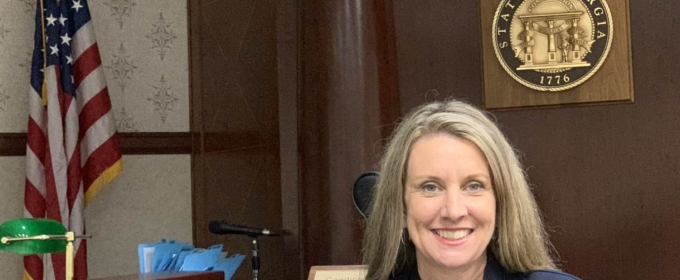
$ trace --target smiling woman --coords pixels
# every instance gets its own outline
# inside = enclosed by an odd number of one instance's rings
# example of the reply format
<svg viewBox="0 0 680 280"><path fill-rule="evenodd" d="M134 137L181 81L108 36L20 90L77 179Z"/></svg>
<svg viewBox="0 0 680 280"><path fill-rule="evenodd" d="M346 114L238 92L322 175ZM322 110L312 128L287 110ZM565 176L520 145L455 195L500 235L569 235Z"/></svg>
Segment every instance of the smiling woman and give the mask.
<svg viewBox="0 0 680 280"><path fill-rule="evenodd" d="M514 150L494 123L482 111L462 102L450 101L446 103L438 102L421 106L410 113L393 133L382 160L381 171L364 240L364 264L368 265L367 279L398 279L578 279L556 269L549 252L551 247L541 221L539 211Z"/></svg>
<svg viewBox="0 0 680 280"><path fill-rule="evenodd" d="M485 261L485 251L494 231L495 217L495 200L486 160L481 152L472 142L442 133L424 135L413 144L407 166L407 177L404 198L407 213L406 222L409 235L416 248L416 255L421 276L426 279L441 278L431 274L436 272L438 267L449 267L456 268L460 275L482 275Z"/></svg>

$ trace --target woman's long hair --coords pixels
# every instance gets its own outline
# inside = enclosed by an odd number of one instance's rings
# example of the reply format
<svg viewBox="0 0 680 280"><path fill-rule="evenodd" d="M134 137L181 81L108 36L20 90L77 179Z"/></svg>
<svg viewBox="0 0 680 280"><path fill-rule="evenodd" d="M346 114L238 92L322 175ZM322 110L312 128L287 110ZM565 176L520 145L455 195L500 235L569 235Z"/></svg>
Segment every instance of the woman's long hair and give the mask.
<svg viewBox="0 0 680 280"><path fill-rule="evenodd" d="M419 107L410 112L393 133L381 161L380 175L373 195L372 208L364 238L363 263L368 266L367 280L383 280L389 278L390 274L415 268L415 248L405 235L406 213L404 202L404 193L408 158L412 144L425 135L436 133L444 133L473 142L483 153L489 165L497 207L496 220L496 238L493 238L487 248L506 270L513 272L526 272L538 269L556 269L550 254L552 247L548 240L537 205L526 180L525 175L514 151L502 133L495 124L486 114L472 106L459 101L430 103Z"/></svg>

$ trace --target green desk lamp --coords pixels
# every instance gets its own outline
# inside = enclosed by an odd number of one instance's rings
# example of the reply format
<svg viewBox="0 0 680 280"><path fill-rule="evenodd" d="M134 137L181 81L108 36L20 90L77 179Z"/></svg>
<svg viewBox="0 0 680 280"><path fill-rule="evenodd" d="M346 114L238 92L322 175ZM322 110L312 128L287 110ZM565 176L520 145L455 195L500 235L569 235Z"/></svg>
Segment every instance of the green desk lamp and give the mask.
<svg viewBox="0 0 680 280"><path fill-rule="evenodd" d="M0 250L26 255L54 253L58 253L65 252L66 262L66 279L69 280L73 279L74 271L74 251L73 242L76 237L74 232L69 231L59 222L51 219L35 218L18 219L10 220L0 225Z"/></svg>

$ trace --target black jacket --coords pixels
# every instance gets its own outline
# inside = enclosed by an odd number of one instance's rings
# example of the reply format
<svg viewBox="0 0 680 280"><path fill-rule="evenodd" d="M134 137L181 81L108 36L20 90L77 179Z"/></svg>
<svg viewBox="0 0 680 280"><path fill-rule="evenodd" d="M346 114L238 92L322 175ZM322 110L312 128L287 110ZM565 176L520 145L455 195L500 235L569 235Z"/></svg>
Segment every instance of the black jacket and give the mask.
<svg viewBox="0 0 680 280"><path fill-rule="evenodd" d="M527 273L510 273L497 262L493 256L489 256L487 259L487 264L484 273L484 280L580 280L577 277L560 271L550 270L538 270ZM412 271L391 276L388 280L419 280L421 279L416 268Z"/></svg>

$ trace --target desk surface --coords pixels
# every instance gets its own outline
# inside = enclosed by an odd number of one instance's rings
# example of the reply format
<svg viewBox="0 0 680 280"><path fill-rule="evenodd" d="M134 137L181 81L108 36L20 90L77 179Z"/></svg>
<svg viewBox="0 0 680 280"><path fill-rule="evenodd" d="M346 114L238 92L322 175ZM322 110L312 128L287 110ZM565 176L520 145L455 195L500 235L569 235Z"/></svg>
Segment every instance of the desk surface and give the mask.
<svg viewBox="0 0 680 280"><path fill-rule="evenodd" d="M98 278L95 280L155 280L162 279L185 280L224 280L224 273L221 271L215 271L211 272L181 272L167 273L161 272L119 276L102 278Z"/></svg>

